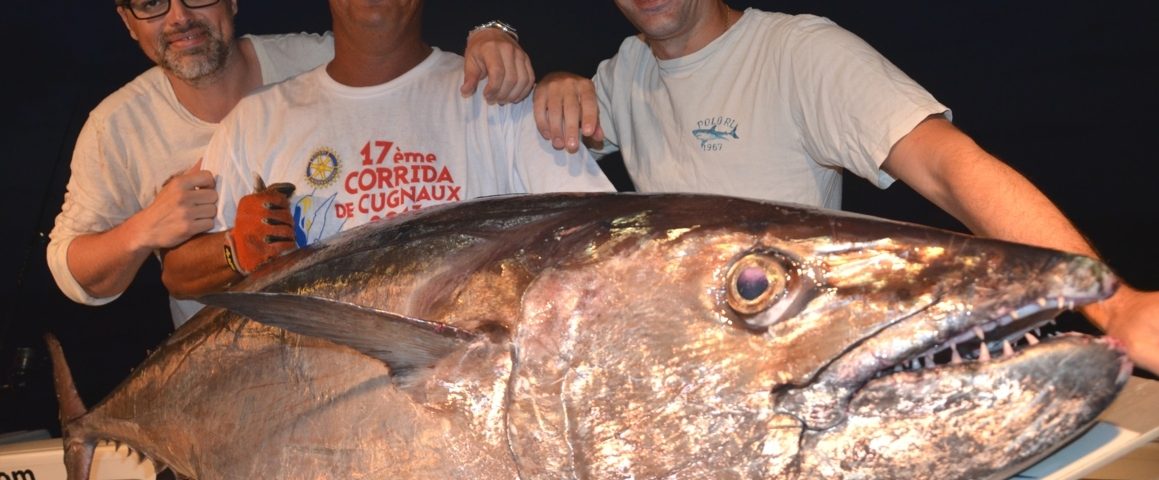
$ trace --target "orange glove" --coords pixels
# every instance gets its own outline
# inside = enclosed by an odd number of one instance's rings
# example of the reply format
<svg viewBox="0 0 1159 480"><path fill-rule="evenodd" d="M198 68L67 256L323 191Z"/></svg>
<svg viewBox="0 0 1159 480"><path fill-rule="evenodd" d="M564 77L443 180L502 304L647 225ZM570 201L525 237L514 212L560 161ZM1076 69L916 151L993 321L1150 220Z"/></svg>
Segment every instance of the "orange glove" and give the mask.
<svg viewBox="0 0 1159 480"><path fill-rule="evenodd" d="M230 268L243 275L247 275L263 264L276 257L296 248L292 214L289 208L289 200L296 187L290 183L277 183L266 187L259 176L253 193L244 196L239 200L234 227L226 233L225 257Z"/></svg>

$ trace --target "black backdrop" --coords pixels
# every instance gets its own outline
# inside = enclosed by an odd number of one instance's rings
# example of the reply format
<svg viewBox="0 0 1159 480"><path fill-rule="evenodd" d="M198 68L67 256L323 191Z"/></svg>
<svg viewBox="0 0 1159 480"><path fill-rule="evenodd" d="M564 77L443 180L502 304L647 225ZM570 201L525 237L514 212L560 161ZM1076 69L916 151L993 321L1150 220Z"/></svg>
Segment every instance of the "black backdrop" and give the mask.
<svg viewBox="0 0 1159 480"><path fill-rule="evenodd" d="M1026 175L1058 203L1124 278L1141 287L1159 289L1154 231L1159 216L1155 182L1159 159L1151 148L1157 123L1159 51L1159 3L1133 2L1022 1L979 0L975 2L733 1L732 6L826 15L867 40L954 110L955 122L986 148ZM3 240L0 261L0 386L0 432L45 427L57 434L55 407L41 335L50 330L61 338L83 398L92 405L117 384L171 330L165 297L155 262L151 261L124 297L102 308L74 305L56 290L44 260L47 235L61 203L73 141L89 110L105 96L149 66L115 14L112 0L7 1L0 25L9 60L3 76L4 139ZM427 0L425 36L431 44L460 53L469 27L495 17L516 25L539 74L562 69L590 75L632 30L610 1ZM245 34L327 30L330 16L323 0L241 0L237 29ZM900 184L881 192L857 178L846 179L845 207L850 210L959 230L963 227ZM28 368L12 368L17 351L32 352ZM604 167L622 185L628 185L613 157ZM1068 317L1066 324L1084 329L1083 321Z"/></svg>

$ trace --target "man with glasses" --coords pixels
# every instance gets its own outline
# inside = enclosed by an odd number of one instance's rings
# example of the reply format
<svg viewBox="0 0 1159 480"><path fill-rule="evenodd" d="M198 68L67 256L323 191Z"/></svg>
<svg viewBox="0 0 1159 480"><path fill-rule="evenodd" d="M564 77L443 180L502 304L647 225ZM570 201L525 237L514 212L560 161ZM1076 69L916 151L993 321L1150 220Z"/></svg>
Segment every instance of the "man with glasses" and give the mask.
<svg viewBox="0 0 1159 480"><path fill-rule="evenodd" d="M150 254L175 246L210 227L216 210L213 172L199 170L199 159L215 127L242 97L261 86L278 82L328 61L334 53L332 36L301 34L235 37L234 17L238 10L238 0L117 0L116 9L132 37L156 65L105 99L91 112L76 142L64 204L50 236L47 258L57 284L68 297L82 304L99 305L114 301L126 289ZM529 94L534 78L527 56L503 28L485 28L473 30L467 41L463 95L473 92L481 78L489 79L484 95L493 102L504 103L520 99ZM199 303L170 300L174 323L178 326L201 307Z"/></svg>

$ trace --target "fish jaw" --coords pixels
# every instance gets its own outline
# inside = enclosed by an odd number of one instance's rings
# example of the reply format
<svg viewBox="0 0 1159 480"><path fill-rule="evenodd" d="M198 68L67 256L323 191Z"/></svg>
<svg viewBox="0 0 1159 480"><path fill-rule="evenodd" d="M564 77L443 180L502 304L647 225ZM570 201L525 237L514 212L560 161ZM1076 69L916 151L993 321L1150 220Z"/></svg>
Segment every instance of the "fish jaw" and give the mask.
<svg viewBox="0 0 1159 480"><path fill-rule="evenodd" d="M1130 373L1131 363L1117 342L1074 334L1040 341L1025 334L1063 311L1110 297L1119 285L1107 266L1089 257L1028 248L970 276L973 283L959 285L957 290L943 288L922 308L857 343L823 369L805 386L775 390L777 412L799 418L803 426L801 468L805 477L838 478L902 477L907 478L1005 478L1053 450L1090 424L1120 391ZM951 357L949 364L937 365L933 355ZM1002 449L995 450L993 438L1001 438ZM1026 347L1013 347L1026 336ZM1007 277L1021 280L1012 286Z"/></svg>
<svg viewBox="0 0 1159 480"><path fill-rule="evenodd" d="M809 430L824 430L840 421L854 392L872 378L907 365L933 364L932 356L953 352L956 359L958 345L967 350L981 342L976 357L984 360L1010 349L1030 331L1053 319L1060 312L1109 297L1119 286L1118 280L1105 264L1088 257L1014 245L1009 255L990 255L995 246L984 243L963 252L971 264L985 266L926 292L927 300L911 313L896 314L898 320L882 325L881 330L859 339L803 386L789 386L777 391L777 411L799 417Z"/></svg>
<svg viewBox="0 0 1159 480"><path fill-rule="evenodd" d="M989 362L968 362L890 375L873 380L857 391L841 424L822 431L806 431L802 438L801 472L805 478L1008 478L1084 430L1121 390L1130 374L1131 364L1115 341L1068 333Z"/></svg>

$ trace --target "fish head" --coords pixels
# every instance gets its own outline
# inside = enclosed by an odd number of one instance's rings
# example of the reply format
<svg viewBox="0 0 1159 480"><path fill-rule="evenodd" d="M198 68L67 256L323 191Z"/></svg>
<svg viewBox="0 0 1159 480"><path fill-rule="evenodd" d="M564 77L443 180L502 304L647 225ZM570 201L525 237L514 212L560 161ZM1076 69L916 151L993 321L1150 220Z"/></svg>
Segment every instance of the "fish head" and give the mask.
<svg viewBox="0 0 1159 480"><path fill-rule="evenodd" d="M975 332L987 333L990 340L1021 336L1062 310L1110 296L1118 283L1105 265L1090 258L853 214L757 202L673 196L645 207L602 208L613 220L556 237L588 246L540 274L523 295L523 318L514 340L518 352L510 416L514 450L538 459L530 472L574 471L581 476L645 476L676 471L691 475L731 472L744 477L875 475L927 472L955 461L968 467L960 477L981 477L1039 455L1088 423L1113 398L1130 368L1121 351L1110 342L1073 338L1047 342L987 361L967 359L888 375L895 368L961 343L963 350L980 348ZM1041 435L1032 446L1019 445L979 466L960 457L988 446L985 436L1034 431ZM914 458L859 455L860 450L873 452L887 427L913 441ZM556 435L526 437L521 429L529 425L559 424ZM1056 410L1062 398L1074 403L1048 420L1043 412ZM1051 368L1063 356L1073 364L1066 372ZM945 409L950 400L957 401L958 411Z"/></svg>

